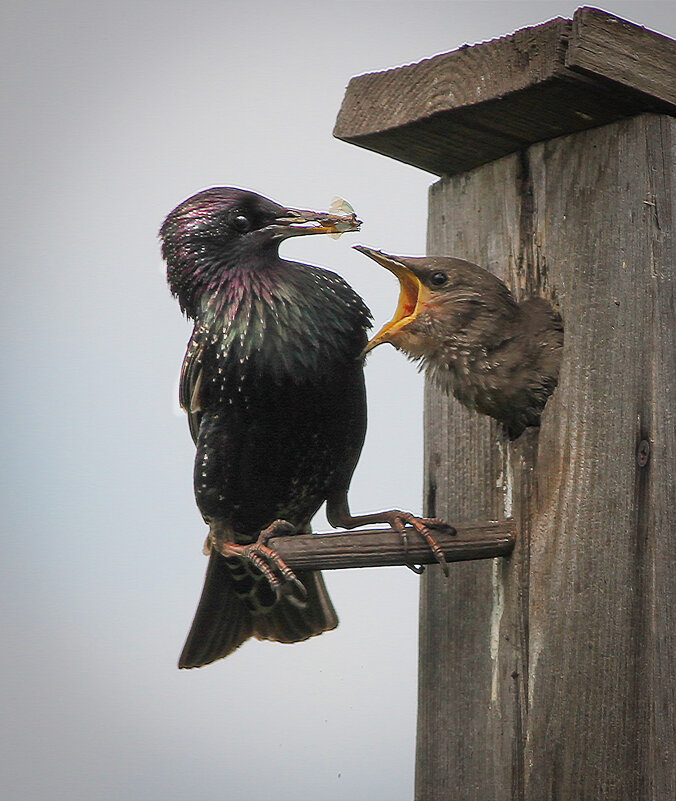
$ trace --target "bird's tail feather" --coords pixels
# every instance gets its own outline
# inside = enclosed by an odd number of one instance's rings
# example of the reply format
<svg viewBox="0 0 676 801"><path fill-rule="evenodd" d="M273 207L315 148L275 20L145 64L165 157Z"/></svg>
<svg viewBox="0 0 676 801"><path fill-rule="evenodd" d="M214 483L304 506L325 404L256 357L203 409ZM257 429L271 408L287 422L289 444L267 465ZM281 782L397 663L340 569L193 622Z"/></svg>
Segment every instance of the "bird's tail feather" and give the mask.
<svg viewBox="0 0 676 801"><path fill-rule="evenodd" d="M212 551L207 569L203 590L191 628L179 660L179 668L199 667L224 657L236 650L245 640L253 636L258 638L288 643L297 642L336 627L338 620L320 572L299 572L297 576L307 590L307 606L301 610L284 598L267 612L253 614L237 592L237 582L227 561L218 552Z"/></svg>
<svg viewBox="0 0 676 801"><path fill-rule="evenodd" d="M232 652L253 634L252 616L241 599L237 595L230 568L224 558L213 550L209 560L202 592L192 625L178 663L179 668L200 667Z"/></svg>
<svg viewBox="0 0 676 801"><path fill-rule="evenodd" d="M327 591L321 572L307 571L299 571L296 575L307 591L307 602L305 607L301 609L284 599L278 603L266 614L256 614L253 619L254 634L257 638L289 643L300 641L334 628L338 625L338 618Z"/></svg>

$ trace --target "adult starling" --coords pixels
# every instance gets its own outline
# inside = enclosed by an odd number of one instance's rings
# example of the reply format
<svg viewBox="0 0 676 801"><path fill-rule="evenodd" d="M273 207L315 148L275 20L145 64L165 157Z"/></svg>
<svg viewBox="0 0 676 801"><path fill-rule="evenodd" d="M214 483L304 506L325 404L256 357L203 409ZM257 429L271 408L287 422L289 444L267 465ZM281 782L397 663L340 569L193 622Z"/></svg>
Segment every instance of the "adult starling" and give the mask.
<svg viewBox="0 0 676 801"><path fill-rule="evenodd" d="M346 217L287 208L250 191L218 186L190 197L167 216L160 233L170 289L194 325L180 377L180 402L188 414L191 434L196 444L194 483L197 504L210 529L205 548L210 555L203 592L178 667L198 667L225 656L250 637L294 643L335 627L338 621L320 572L299 572L296 577L267 543L269 536L309 530L310 520L325 500L330 524L348 528L375 522L387 522L400 531L408 521L429 539L428 522L397 510L356 517L350 514L346 493L366 435L366 408L362 354L371 312L346 282L330 271L279 258L279 243L291 236L359 230L355 215Z"/></svg>
<svg viewBox="0 0 676 801"><path fill-rule="evenodd" d="M560 316L544 298L532 297L518 303L504 283L486 269L467 261L444 256L400 257L361 246L354 247L392 272L400 281L400 297L395 315L366 346L365 352L387 341L422 364L433 379L466 406L500 421L509 437L515 439L529 426L538 426L543 408L557 384L563 341L563 328Z"/></svg>

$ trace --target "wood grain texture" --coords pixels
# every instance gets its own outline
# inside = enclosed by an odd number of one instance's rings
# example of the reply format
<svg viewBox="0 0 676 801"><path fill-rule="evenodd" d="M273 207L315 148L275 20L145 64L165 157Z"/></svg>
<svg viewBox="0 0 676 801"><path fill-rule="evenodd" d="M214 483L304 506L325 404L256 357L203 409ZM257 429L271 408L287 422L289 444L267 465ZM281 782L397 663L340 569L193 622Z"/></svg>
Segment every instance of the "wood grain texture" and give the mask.
<svg viewBox="0 0 676 801"><path fill-rule="evenodd" d="M664 565L676 556L674 485L674 439L673 256L671 207L674 185L675 120L649 115L533 149L536 206L541 209L537 230L558 287L566 325L566 347L561 382L540 439L538 471L539 502L532 528L529 619L530 641L529 720L526 746L527 786L532 798L661 799L676 797L674 751L676 725L674 661L664 662L664 647L674 646L676 583L674 571L666 577ZM637 449L642 439L651 443L651 459L644 468L637 464Z"/></svg>
<svg viewBox="0 0 676 801"><path fill-rule="evenodd" d="M567 38L571 27L571 21L559 18L541 25L524 29L513 34L478 45L468 46L409 65L353 78L336 123L336 135L340 137L347 132L352 136L379 132L385 127L399 127L439 113L492 100L500 96L529 87L552 78L564 63ZM497 63L500 67L487 81L485 76L488 69L494 70Z"/></svg>
<svg viewBox="0 0 676 801"><path fill-rule="evenodd" d="M643 513L637 524L644 549L642 612L651 647L646 654L643 678L651 690L646 705L649 720L647 754L650 788L648 799L656 801L662 792L676 794L676 577L673 565L676 551L676 411L673 394L676 383L676 327L674 323L674 272L676 268L676 246L674 242L674 205L676 197L676 127L671 120L661 119L659 127L646 138L646 161L649 166L647 207L650 223L645 232L649 263L651 291L648 303L651 325L650 362L644 365L650 377L645 393L646 417L638 426L640 435L646 435L650 443L650 460L640 472L639 490Z"/></svg>
<svg viewBox="0 0 676 801"><path fill-rule="evenodd" d="M519 532L513 555L507 560L454 567L453 582L446 582L441 572L432 567L422 579L421 590L418 740L416 770L416 798L420 801L447 801L453 799L488 801L512 797L505 790L523 782L523 735L527 667L527 599L528 529ZM521 514L514 495L514 473L522 464L512 462L512 452L499 433L495 420L471 412L427 383L425 412L427 512L459 520L484 516L503 518ZM509 157L431 187L428 253L457 255L487 267L514 286L532 284L521 256L524 219L522 197L528 197L518 157ZM518 441L520 449L533 437L529 432Z"/></svg>
<svg viewBox="0 0 676 801"><path fill-rule="evenodd" d="M389 529L367 529L348 532L334 532L322 534L300 534L291 536L270 538L269 544L293 570L321 570L347 568L436 564L436 560L428 545L414 529L410 527L407 531L407 546L399 533ZM514 524L510 521L471 523L458 526L454 535L439 531L433 533L447 562L491 558L510 554L514 545Z"/></svg>
<svg viewBox="0 0 676 801"><path fill-rule="evenodd" d="M676 48L673 40L608 13L592 8L580 8L574 15L570 40L565 59L566 66L643 92L647 95L676 105Z"/></svg>
<svg viewBox="0 0 676 801"><path fill-rule="evenodd" d="M578 9L572 21L558 18L499 39L459 49L412 65L353 78L349 84L333 131L336 137L440 175L456 175L538 142L651 110L676 115L676 42L597 9Z"/></svg>
<svg viewBox="0 0 676 801"><path fill-rule="evenodd" d="M512 557L491 563L456 565L454 581L445 583L435 567L422 578L420 686L416 796L421 801L504 801L667 799L676 796L675 632L676 628L675 428L673 390L676 383L673 307L673 215L676 121L666 116L649 114L532 146L529 150L437 183L430 191L429 251L470 259L494 270L520 295L536 290L560 305L566 327L561 383L548 403L539 433L531 430L510 445L501 441L491 421L467 411L432 387L426 387L428 511L458 520L511 513L520 534ZM636 451L643 440L650 444L648 464L639 467Z"/></svg>

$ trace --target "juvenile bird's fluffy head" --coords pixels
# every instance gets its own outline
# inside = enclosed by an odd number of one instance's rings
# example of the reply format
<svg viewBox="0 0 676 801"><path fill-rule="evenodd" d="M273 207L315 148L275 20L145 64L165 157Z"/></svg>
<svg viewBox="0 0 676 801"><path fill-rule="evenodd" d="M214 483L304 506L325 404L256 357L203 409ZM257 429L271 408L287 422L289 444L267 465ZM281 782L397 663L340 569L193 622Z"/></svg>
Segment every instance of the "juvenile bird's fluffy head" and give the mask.
<svg viewBox="0 0 676 801"><path fill-rule="evenodd" d="M163 256L167 264L167 275L171 291L178 299L182 308L189 316L194 317L202 294L219 286L227 277L228 271L235 267L248 270L263 269L274 261L280 241L292 236L327 233L340 233L347 230L359 230L360 224L355 215L343 216L284 207L254 192L232 187L215 187L196 194L184 201L168 215L160 230Z"/></svg>
<svg viewBox="0 0 676 801"><path fill-rule="evenodd" d="M563 342L563 326L559 314L545 298L533 297L518 304L505 284L485 269L461 259L439 256L417 258L394 256L360 246L356 248L395 274L400 281L400 297L395 315L366 346L365 352L384 342L389 342L412 358L420 360L430 378L470 408L498 419L510 437L515 438L528 426L539 425L540 415L557 382Z"/></svg>
<svg viewBox="0 0 676 801"><path fill-rule="evenodd" d="M365 353L383 343L390 343L411 357L432 363L453 354L455 348L490 345L494 335L498 335L519 311L512 295L504 283L488 271L468 261L444 256L418 257L395 256L361 246L354 247L394 273L400 283L400 295L395 316L368 342Z"/></svg>

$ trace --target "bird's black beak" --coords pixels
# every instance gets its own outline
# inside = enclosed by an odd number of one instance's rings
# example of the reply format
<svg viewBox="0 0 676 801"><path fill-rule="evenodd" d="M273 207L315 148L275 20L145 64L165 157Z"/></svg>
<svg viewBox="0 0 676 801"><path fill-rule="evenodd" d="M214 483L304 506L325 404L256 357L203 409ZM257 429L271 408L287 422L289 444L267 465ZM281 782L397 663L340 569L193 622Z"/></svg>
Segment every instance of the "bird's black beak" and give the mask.
<svg viewBox="0 0 676 801"><path fill-rule="evenodd" d="M328 212L319 212L290 208L286 208L275 220L271 228L274 232L275 238L284 239L293 236L299 236L313 234L331 234L339 237L342 233L360 230L361 223L354 212L347 214L340 214Z"/></svg>
<svg viewBox="0 0 676 801"><path fill-rule="evenodd" d="M400 293L397 308L391 321L384 325L380 330L367 344L362 353L362 357L377 346L386 342L394 342L399 331L414 320L426 306L429 300L430 294L429 290L412 269L401 261L398 257L360 245L354 245L354 249L366 255L390 271L398 278L400 285Z"/></svg>

